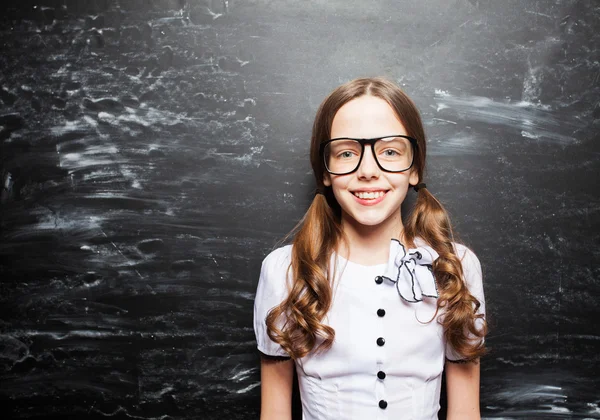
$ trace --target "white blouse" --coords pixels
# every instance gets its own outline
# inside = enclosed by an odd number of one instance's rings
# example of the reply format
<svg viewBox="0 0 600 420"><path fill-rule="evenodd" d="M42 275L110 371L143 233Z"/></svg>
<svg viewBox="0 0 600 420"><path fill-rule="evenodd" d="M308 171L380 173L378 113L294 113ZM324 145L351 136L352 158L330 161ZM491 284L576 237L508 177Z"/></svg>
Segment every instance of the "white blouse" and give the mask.
<svg viewBox="0 0 600 420"><path fill-rule="evenodd" d="M454 361L460 360L461 356L445 343L442 326L434 319L438 294L430 266L439 255L418 237L415 242L417 248L405 250L399 241L391 240L389 262L385 264L370 266L359 265L334 254L331 261L337 261L333 301L325 323L335 329L335 340L330 349L318 354L310 354L296 361L304 420L345 419L391 419L438 420L441 380L445 358ZM254 307L254 327L259 350L264 354L274 356L288 356L286 352L267 336L265 319L270 309L279 304L288 293L289 278L286 274L291 258L291 244L272 251L263 261ZM485 314L481 267L476 255L463 245L455 244L455 249L462 262L465 279L470 292L481 302L479 313Z"/></svg>

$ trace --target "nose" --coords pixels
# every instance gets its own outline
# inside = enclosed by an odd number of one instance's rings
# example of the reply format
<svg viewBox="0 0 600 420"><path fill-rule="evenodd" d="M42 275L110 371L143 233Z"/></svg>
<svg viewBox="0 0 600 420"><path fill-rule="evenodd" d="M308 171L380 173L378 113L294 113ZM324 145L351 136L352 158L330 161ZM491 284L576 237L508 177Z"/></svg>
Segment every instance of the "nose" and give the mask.
<svg viewBox="0 0 600 420"><path fill-rule="evenodd" d="M360 178L370 179L371 178L377 178L380 174L380 169L377 163L373 154L373 150L370 145L366 145L363 152L363 156L361 162L357 171L357 176Z"/></svg>

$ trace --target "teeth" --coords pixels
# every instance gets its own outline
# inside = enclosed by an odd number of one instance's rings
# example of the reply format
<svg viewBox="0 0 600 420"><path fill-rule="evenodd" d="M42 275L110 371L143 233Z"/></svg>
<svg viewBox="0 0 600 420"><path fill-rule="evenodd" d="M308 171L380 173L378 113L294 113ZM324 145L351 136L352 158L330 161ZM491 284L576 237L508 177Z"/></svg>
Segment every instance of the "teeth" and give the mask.
<svg viewBox="0 0 600 420"><path fill-rule="evenodd" d="M362 199L376 199L383 196L386 193L383 191L379 191L375 192L354 192L354 195Z"/></svg>

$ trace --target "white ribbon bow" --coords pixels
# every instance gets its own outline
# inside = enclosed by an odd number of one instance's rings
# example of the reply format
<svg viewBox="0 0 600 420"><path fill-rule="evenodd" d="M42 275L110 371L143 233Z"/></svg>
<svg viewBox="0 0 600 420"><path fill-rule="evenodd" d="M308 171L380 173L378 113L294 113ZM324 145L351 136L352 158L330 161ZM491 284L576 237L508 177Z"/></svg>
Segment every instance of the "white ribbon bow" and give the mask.
<svg viewBox="0 0 600 420"><path fill-rule="evenodd" d="M432 269L432 264L439 256L435 250L423 243L416 248L409 248L407 251L399 240L392 239L390 246L389 260L387 265L386 272L383 278L396 284L397 291L402 299L408 302L413 303L421 302L423 297L438 298L438 293L436 284Z"/></svg>

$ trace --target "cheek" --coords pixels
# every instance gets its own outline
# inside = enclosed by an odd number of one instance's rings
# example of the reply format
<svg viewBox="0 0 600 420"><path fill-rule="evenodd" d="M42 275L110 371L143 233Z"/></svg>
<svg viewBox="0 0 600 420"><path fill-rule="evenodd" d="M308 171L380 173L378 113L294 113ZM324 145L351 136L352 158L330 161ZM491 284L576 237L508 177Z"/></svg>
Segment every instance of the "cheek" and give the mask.
<svg viewBox="0 0 600 420"><path fill-rule="evenodd" d="M334 175L330 176L330 181L329 181L331 186L334 191L348 188L349 183L350 179L349 175Z"/></svg>
<svg viewBox="0 0 600 420"><path fill-rule="evenodd" d="M349 182L346 176L332 176L330 182L331 188L336 200L340 203L350 198L345 194L349 187Z"/></svg>
<svg viewBox="0 0 600 420"><path fill-rule="evenodd" d="M413 177L412 173L408 173L404 172L404 173L393 174L388 178L390 183L391 184L398 188L404 189L405 187L407 190L412 181Z"/></svg>

